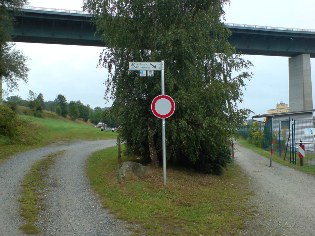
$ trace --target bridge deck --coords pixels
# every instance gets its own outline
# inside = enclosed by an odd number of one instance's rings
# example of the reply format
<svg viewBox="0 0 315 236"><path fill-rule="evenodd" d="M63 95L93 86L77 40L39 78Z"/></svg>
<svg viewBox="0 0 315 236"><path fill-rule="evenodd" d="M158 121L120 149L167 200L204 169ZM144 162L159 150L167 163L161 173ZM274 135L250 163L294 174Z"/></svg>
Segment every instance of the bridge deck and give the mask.
<svg viewBox="0 0 315 236"><path fill-rule="evenodd" d="M67 11L55 9L51 10L37 9L24 9L20 12L14 13L16 20L13 36L13 41L20 42L57 44L95 46L105 46L105 44L96 32L96 28L92 21L91 15L82 12L72 11ZM267 27L243 25L226 24L231 31L232 35L229 40L235 47L237 51L244 54L259 55L283 56L290 57L300 54L310 54L314 59L315 55L315 31L305 30Z"/></svg>

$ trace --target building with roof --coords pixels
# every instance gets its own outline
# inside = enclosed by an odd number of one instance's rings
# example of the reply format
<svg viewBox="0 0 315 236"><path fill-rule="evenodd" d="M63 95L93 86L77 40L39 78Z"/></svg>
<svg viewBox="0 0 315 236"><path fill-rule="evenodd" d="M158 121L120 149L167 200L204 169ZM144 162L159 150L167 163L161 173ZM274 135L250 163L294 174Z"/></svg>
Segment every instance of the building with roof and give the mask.
<svg viewBox="0 0 315 236"><path fill-rule="evenodd" d="M289 108L288 104L287 104L283 102L279 102L281 103L276 104L276 108L274 109L270 109L266 112L269 114L282 113L289 112Z"/></svg>

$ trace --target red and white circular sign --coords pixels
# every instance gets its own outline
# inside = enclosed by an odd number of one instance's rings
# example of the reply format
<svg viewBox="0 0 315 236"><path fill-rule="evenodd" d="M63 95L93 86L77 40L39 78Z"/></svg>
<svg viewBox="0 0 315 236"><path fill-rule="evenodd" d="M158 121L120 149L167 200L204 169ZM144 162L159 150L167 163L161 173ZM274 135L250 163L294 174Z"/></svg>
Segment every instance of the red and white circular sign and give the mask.
<svg viewBox="0 0 315 236"><path fill-rule="evenodd" d="M168 118L174 113L175 109L175 103L173 99L170 96L166 95L159 95L154 98L151 104L151 109L154 115L159 118L163 119Z"/></svg>

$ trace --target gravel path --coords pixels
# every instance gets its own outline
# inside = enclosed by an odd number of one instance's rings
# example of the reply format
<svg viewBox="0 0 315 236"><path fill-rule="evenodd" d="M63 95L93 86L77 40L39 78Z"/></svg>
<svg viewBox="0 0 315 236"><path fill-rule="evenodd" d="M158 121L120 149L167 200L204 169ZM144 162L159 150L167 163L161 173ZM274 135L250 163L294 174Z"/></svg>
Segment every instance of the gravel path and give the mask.
<svg viewBox="0 0 315 236"><path fill-rule="evenodd" d="M315 236L315 177L310 175L299 172L292 169L273 162L273 167L269 167L269 159L263 157L247 149L237 145L236 161L242 168L250 179L251 186L255 194L250 203L258 207L254 222L249 223L249 230L243 233L246 235L292 235Z"/></svg>
<svg viewBox="0 0 315 236"><path fill-rule="evenodd" d="M47 210L40 218L39 226L43 231L43 235L129 235L126 224L114 219L106 210L102 208L98 199L91 191L85 172L85 162L89 155L94 152L107 147L115 145L115 141L111 140L107 141L97 141L81 142L59 145L55 145L19 154L13 157L0 166L0 236L13 236L24 235L19 229L23 222L19 214L19 207L18 202L20 187L20 183L24 176L30 169L33 164L38 160L49 154L64 150L64 154L60 157L56 159L56 164L49 170L49 187L46 193Z"/></svg>

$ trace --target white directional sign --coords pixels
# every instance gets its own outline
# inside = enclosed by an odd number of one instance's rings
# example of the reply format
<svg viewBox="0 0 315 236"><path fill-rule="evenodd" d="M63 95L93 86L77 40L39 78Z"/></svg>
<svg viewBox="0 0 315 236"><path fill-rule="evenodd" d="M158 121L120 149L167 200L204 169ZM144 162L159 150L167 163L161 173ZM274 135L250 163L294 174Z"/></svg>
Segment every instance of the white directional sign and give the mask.
<svg viewBox="0 0 315 236"><path fill-rule="evenodd" d="M153 71L156 70L160 70L164 69L161 62L129 62L129 70L149 70Z"/></svg>

